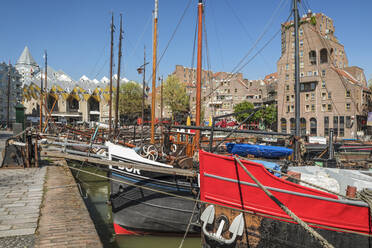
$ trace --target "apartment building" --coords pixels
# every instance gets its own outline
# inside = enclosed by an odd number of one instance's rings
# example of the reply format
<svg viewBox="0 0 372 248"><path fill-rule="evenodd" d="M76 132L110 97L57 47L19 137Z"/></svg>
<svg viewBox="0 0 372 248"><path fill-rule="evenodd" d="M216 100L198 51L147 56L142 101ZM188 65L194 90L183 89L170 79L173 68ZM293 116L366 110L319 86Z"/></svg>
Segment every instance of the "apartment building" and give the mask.
<svg viewBox="0 0 372 248"><path fill-rule="evenodd" d="M212 116L217 116L232 113L235 105L244 101L248 101L253 103L257 107L263 104L268 104L275 103L276 94L275 87L276 81L276 73L268 75L264 80L252 80L244 79L242 73L215 72L202 70L202 88L201 94L202 112L204 120L207 121ZM188 68L177 64L175 70L173 73L180 81L186 85L187 93L190 97L190 111L193 120L195 118L196 96L196 68Z"/></svg>
<svg viewBox="0 0 372 248"><path fill-rule="evenodd" d="M366 120L371 91L367 88L367 82L362 69L356 66L350 66L346 55L345 48L336 37L334 23L332 19L321 13L309 13L301 17L299 31L300 102L300 126L302 135L321 136L328 136L332 127L336 136L340 138L356 138L363 135L366 129ZM295 92L294 85L295 61L294 57L295 45L294 27L293 21L281 24L281 56L277 63L278 83L277 93L278 111L278 131L295 133Z"/></svg>
<svg viewBox="0 0 372 248"><path fill-rule="evenodd" d="M16 104L22 100L22 89L21 76L16 69L16 68L3 62L4 63L0 63L0 121L0 125L6 124L8 117L8 103L9 105L9 119L12 123L15 119L15 108ZM8 89L9 91L9 104L8 101Z"/></svg>

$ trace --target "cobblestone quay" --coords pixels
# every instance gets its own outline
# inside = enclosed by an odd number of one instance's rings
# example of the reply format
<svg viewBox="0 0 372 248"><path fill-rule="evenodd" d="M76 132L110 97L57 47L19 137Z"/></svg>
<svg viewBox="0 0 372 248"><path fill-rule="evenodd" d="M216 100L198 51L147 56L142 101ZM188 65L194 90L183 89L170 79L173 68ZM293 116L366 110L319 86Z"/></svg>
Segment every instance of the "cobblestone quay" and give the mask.
<svg viewBox="0 0 372 248"><path fill-rule="evenodd" d="M37 227L41 202L42 202L43 188L46 168L28 168L26 169L0 169L0 247L32 247L34 243L34 234Z"/></svg>
<svg viewBox="0 0 372 248"><path fill-rule="evenodd" d="M88 211L80 195L79 191L71 173L67 167L55 166L49 166L47 171L46 182L44 188L44 196L36 239L35 243L35 247L102 247L102 244L97 233Z"/></svg>

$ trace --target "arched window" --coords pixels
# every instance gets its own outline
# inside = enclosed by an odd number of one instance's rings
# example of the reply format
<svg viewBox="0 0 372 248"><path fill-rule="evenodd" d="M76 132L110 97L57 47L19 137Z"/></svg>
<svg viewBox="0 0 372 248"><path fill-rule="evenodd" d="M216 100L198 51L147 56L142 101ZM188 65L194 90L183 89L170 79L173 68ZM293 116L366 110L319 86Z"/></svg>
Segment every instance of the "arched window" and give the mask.
<svg viewBox="0 0 372 248"><path fill-rule="evenodd" d="M306 135L306 120L305 118L301 118L300 121L300 133L301 137L302 135Z"/></svg>
<svg viewBox="0 0 372 248"><path fill-rule="evenodd" d="M98 101L93 97L90 97L88 101L89 112L90 111L100 111L100 105Z"/></svg>
<svg viewBox="0 0 372 248"><path fill-rule="evenodd" d="M67 103L68 111L71 112L78 112L79 108L79 101L70 95L67 99Z"/></svg>
<svg viewBox="0 0 372 248"><path fill-rule="evenodd" d="M328 63L328 52L326 48L324 48L320 50L320 62L321 64L326 63Z"/></svg>
<svg viewBox="0 0 372 248"><path fill-rule="evenodd" d="M295 120L296 119L292 118L290 120L290 133L294 135L295 134L296 124Z"/></svg>
<svg viewBox="0 0 372 248"><path fill-rule="evenodd" d="M317 60L316 57L316 51L313 50L309 52L309 60L311 65L315 65Z"/></svg>
<svg viewBox="0 0 372 248"><path fill-rule="evenodd" d="M311 118L310 121L310 135L316 136L317 134L317 120L315 118Z"/></svg>
<svg viewBox="0 0 372 248"><path fill-rule="evenodd" d="M287 122L285 118L281 118L281 122L280 120L281 126L281 132L283 133L287 133Z"/></svg>

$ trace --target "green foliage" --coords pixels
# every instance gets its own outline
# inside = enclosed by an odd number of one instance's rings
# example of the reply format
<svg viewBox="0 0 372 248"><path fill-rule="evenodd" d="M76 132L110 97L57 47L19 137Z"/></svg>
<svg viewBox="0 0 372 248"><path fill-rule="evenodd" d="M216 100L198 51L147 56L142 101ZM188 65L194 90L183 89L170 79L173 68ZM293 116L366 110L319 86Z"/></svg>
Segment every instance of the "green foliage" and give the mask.
<svg viewBox="0 0 372 248"><path fill-rule="evenodd" d="M245 101L242 102L234 106L234 113L238 113L244 111L252 110L254 109L254 105L251 102ZM248 117L250 113L244 113L236 115L236 120L240 122L241 122L246 118Z"/></svg>
<svg viewBox="0 0 372 248"><path fill-rule="evenodd" d="M310 22L314 27L316 25L317 21L316 22L316 17L314 16L312 16L310 20Z"/></svg>
<svg viewBox="0 0 372 248"><path fill-rule="evenodd" d="M264 124L266 127L270 127L276 122L277 118L277 111L276 106L273 104L259 110L252 116L250 120L253 121L259 121L259 122ZM251 103L246 101L243 101L235 106L234 109L234 113L236 113L248 110L253 110L255 106ZM240 122L241 122L246 118L248 117L250 113L243 113L245 114L240 114L236 116L236 119Z"/></svg>
<svg viewBox="0 0 372 248"><path fill-rule="evenodd" d="M277 121L277 109L275 105L273 104L270 105L263 109L264 114L263 115L263 119L265 126L270 126Z"/></svg>
<svg viewBox="0 0 372 248"><path fill-rule="evenodd" d="M121 84L119 92L120 97L119 98L119 111L120 115L135 116L137 116L140 112L141 114L142 98L142 90L141 86L137 83L133 81L123 84Z"/></svg>
<svg viewBox="0 0 372 248"><path fill-rule="evenodd" d="M180 83L177 77L173 75L169 75L166 81L163 86L163 98L164 104L170 108L172 112L172 116L178 113L183 112L183 113L189 111L189 97L186 92L186 88L184 84Z"/></svg>

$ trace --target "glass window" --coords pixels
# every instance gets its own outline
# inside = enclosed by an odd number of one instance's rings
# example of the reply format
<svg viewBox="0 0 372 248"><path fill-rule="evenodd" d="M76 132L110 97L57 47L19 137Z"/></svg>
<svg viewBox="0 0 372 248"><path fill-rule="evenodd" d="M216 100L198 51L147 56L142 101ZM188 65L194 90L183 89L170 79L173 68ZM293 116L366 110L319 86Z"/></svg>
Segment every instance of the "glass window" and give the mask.
<svg viewBox="0 0 372 248"><path fill-rule="evenodd" d="M350 110L351 108L351 107L350 103L346 103L346 108L345 106L346 110Z"/></svg>
<svg viewBox="0 0 372 248"><path fill-rule="evenodd" d="M290 130L291 134L295 134L295 120L296 119L292 118L290 120Z"/></svg>
<svg viewBox="0 0 372 248"><path fill-rule="evenodd" d="M320 93L322 94L322 100L326 100L326 95L328 95L324 92Z"/></svg>
<svg viewBox="0 0 372 248"><path fill-rule="evenodd" d="M310 121L310 135L316 136L317 134L317 120L315 118L311 118Z"/></svg>
<svg viewBox="0 0 372 248"><path fill-rule="evenodd" d="M300 118L300 135L306 135L306 119L304 118Z"/></svg>
<svg viewBox="0 0 372 248"><path fill-rule="evenodd" d="M287 133L287 123L285 118L282 118L281 121L281 132L286 133Z"/></svg>
<svg viewBox="0 0 372 248"><path fill-rule="evenodd" d="M339 119L339 136L344 137L344 129L345 123L344 119L345 120L344 116L340 116Z"/></svg>
<svg viewBox="0 0 372 248"><path fill-rule="evenodd" d="M332 104L328 104L328 111L332 111Z"/></svg>
<svg viewBox="0 0 372 248"><path fill-rule="evenodd" d="M350 98L351 95L350 90L346 90L346 97L349 98Z"/></svg>
<svg viewBox="0 0 372 248"><path fill-rule="evenodd" d="M325 80L322 80L322 88L325 88L326 86L326 84Z"/></svg>
<svg viewBox="0 0 372 248"><path fill-rule="evenodd" d="M330 117L326 116L324 118L324 136L329 136L329 118Z"/></svg>
<svg viewBox="0 0 372 248"><path fill-rule="evenodd" d="M320 110L325 111L326 111L326 104L322 104L322 109Z"/></svg>
<svg viewBox="0 0 372 248"><path fill-rule="evenodd" d="M308 92L305 96L305 100L308 100L309 99L309 95Z"/></svg>
<svg viewBox="0 0 372 248"><path fill-rule="evenodd" d="M315 93L311 93L311 100L315 100Z"/></svg>
<svg viewBox="0 0 372 248"><path fill-rule="evenodd" d="M314 112L315 112L315 104L312 104L311 107L311 111Z"/></svg>
<svg viewBox="0 0 372 248"><path fill-rule="evenodd" d="M334 135L338 136L338 116L334 116L333 121L333 125Z"/></svg>
<svg viewBox="0 0 372 248"><path fill-rule="evenodd" d="M332 97L332 96L331 92L328 92L328 99L331 99Z"/></svg>
<svg viewBox="0 0 372 248"><path fill-rule="evenodd" d="M322 76L325 76L326 74L326 70L322 70Z"/></svg>

